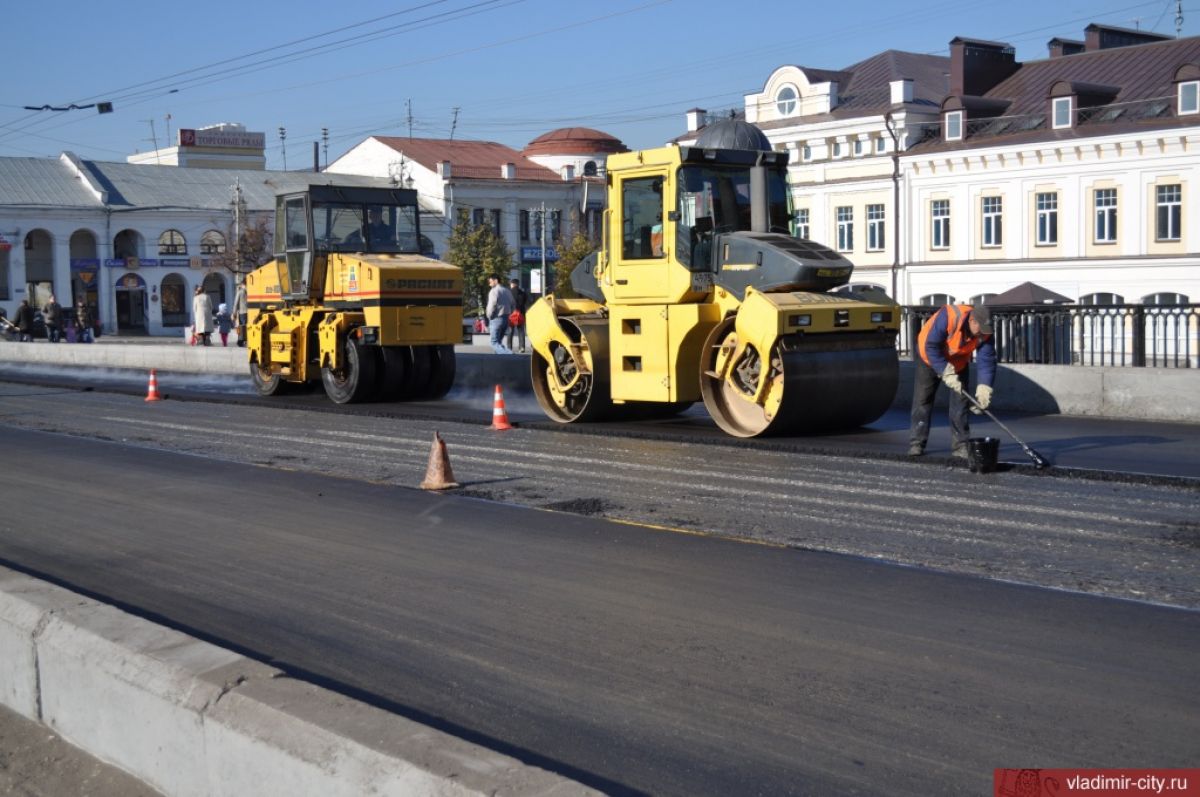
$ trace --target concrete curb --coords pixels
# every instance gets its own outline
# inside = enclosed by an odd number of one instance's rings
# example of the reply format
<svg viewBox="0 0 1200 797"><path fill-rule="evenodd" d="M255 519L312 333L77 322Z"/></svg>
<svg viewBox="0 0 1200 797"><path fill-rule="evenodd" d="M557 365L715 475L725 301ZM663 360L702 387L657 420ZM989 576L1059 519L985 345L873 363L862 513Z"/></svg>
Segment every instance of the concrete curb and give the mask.
<svg viewBox="0 0 1200 797"><path fill-rule="evenodd" d="M578 783L428 727L287 676L276 669L8 569L0 568L0 700L18 713L47 725L84 751L124 769L166 795L323 795L550 795L555 796L599 794Z"/></svg>
<svg viewBox="0 0 1200 797"><path fill-rule="evenodd" d="M1200 368L1152 368L1038 365L999 365L993 409L998 410L1165 422L1200 423L1200 403L1193 398L1200 394ZM117 342L93 345L0 342L0 362L64 366L82 366L218 374L248 374L244 348L192 347L182 344L125 344ZM500 383L510 395L531 395L528 356L504 356L484 351L482 346L458 347L455 390L488 388ZM911 404L913 363L903 359L900 364L900 383L892 406L907 409ZM939 391L938 402L944 407L946 391Z"/></svg>

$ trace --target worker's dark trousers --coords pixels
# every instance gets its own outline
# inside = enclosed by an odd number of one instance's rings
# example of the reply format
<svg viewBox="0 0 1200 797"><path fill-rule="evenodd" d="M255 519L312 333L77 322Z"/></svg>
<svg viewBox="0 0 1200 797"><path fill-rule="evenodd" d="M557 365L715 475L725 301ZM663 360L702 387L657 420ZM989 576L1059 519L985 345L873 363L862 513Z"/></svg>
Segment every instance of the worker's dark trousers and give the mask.
<svg viewBox="0 0 1200 797"><path fill-rule="evenodd" d="M936 393L941 381L940 377L924 360L917 359L914 368L914 385L911 414L910 444L919 444L923 450L929 438L930 421ZM949 419L952 436L952 447L965 446L970 436L967 401L964 397L952 391L949 397ZM968 389L968 370L957 372L965 390Z"/></svg>

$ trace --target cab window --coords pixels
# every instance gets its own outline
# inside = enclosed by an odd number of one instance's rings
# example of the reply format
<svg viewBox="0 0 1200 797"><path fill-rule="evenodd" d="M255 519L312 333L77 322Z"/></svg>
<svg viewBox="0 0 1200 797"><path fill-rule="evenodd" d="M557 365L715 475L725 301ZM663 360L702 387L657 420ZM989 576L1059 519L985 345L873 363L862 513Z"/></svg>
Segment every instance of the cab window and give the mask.
<svg viewBox="0 0 1200 797"><path fill-rule="evenodd" d="M622 182L623 243L622 252L624 259L654 259L664 257L663 242L663 177L654 177L627 179Z"/></svg>

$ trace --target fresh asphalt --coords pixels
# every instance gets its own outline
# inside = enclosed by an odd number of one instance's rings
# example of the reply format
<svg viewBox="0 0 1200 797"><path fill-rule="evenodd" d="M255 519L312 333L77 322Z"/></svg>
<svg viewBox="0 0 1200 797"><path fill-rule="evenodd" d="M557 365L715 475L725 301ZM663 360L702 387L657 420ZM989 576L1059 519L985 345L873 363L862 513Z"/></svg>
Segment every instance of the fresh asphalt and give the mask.
<svg viewBox="0 0 1200 797"><path fill-rule="evenodd" d="M9 463L2 486L6 506L52 506L54 523L41 522L44 513L6 512L0 523L0 559L17 567L271 662L314 680L617 794L959 794L987 792L994 767L1187 767L1200 754L1200 613L892 566L868 560L655 531L648 528L300 472L261 467L5 426L0 436ZM129 484L143 485L130 501Z"/></svg>

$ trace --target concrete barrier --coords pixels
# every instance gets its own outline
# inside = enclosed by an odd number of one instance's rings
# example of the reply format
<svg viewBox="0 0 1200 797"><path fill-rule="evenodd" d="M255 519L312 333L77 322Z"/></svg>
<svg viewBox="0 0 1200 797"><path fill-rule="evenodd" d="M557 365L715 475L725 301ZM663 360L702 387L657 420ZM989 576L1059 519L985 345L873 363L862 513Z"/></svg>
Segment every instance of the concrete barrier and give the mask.
<svg viewBox="0 0 1200 797"><path fill-rule="evenodd" d="M124 769L165 794L183 797L214 795L455 795L598 795L581 784L406 719L287 676L276 669L21 574L0 567L0 700L18 713L45 724L86 752Z"/></svg>
<svg viewBox="0 0 1200 797"><path fill-rule="evenodd" d="M1035 365L999 365L993 407L998 410L1154 421L1200 423L1200 369ZM204 373L245 374L248 368L244 348L193 347L168 343L126 344L115 342L87 345L0 342L0 362L73 366L85 366ZM497 355L480 346L462 346L457 349L456 389L477 390L501 383L508 395L530 394L529 357ZM906 408L911 404L913 363L902 359L899 386L892 406ZM939 403L945 405L945 391L939 392Z"/></svg>

